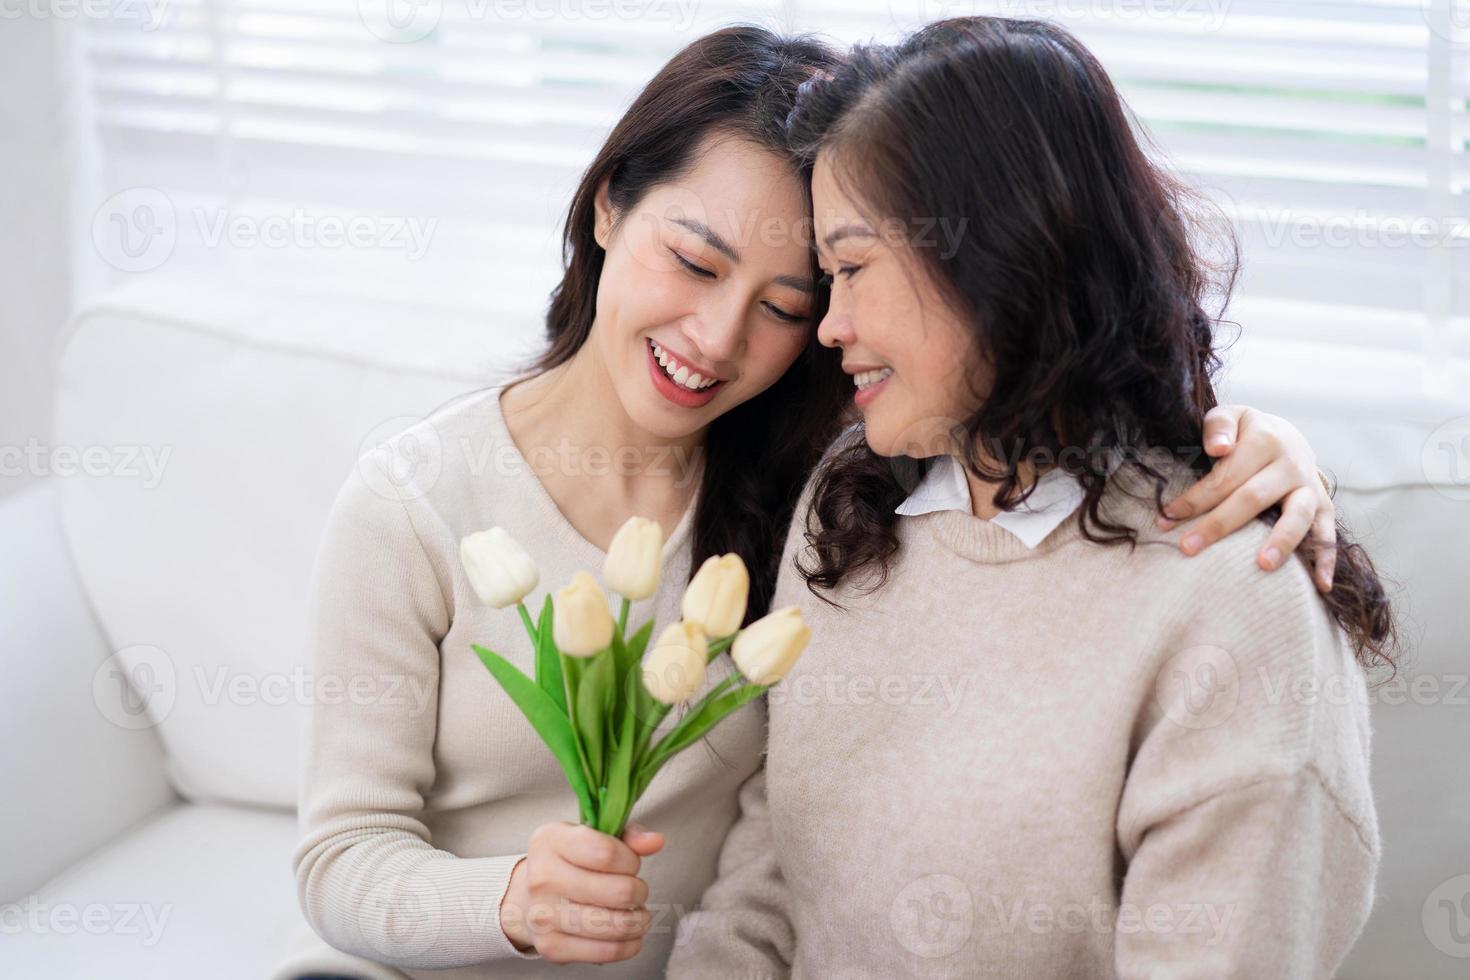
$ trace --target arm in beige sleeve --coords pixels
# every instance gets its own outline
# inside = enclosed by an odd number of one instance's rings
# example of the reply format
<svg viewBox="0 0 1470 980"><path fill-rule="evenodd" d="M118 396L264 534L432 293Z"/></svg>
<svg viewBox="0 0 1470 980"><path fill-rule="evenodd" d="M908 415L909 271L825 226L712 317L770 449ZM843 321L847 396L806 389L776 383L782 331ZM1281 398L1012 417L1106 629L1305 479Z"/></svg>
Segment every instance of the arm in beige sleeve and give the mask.
<svg viewBox="0 0 1470 980"><path fill-rule="evenodd" d="M1191 625L1164 665L1140 725L1141 739L1128 772L1118 813L1117 844L1126 865L1114 929L1116 974L1124 978L1332 977L1362 930L1373 903L1380 845L1368 774L1369 726L1365 680L1343 638L1312 591L1304 570L1286 570L1297 582L1272 580L1237 599L1212 587L1191 602Z"/></svg>
<svg viewBox="0 0 1470 980"><path fill-rule="evenodd" d="M421 816L425 798L433 784L440 641L449 628L448 584L439 581L401 500L379 491L389 482L364 479L363 467L380 466L376 453L362 458L333 502L312 576L308 651L315 692L305 725L298 815L301 837L292 857L300 904L313 929L333 947L393 966L423 969L460 967L495 959L526 958L504 937L498 909L519 854L466 858L435 848Z"/></svg>
<svg viewBox="0 0 1470 980"><path fill-rule="evenodd" d="M796 941L787 903L787 891L772 843L766 796L766 778L764 766L747 779L740 792L741 815L728 833L720 854L717 879L705 892L699 908L680 921L666 975L670 978L708 978L712 980L770 980L789 976Z"/></svg>
<svg viewBox="0 0 1470 980"><path fill-rule="evenodd" d="M1117 974L1121 978L1178 978L1333 977L1366 922L1373 900L1377 851L1310 769L1292 775L1272 776L1213 797L1150 826L1128 866L1114 930Z"/></svg>

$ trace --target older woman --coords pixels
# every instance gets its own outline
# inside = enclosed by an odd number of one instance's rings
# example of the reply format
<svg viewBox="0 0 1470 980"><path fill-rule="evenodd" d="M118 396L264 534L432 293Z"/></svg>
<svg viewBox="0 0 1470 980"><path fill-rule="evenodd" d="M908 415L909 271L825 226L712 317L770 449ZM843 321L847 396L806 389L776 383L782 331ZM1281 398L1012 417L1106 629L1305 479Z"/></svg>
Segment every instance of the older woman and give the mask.
<svg viewBox="0 0 1470 980"><path fill-rule="evenodd" d="M1210 464L1196 435L1213 400L1211 320L1201 308L1207 282L1190 243L1176 185L1140 152L1115 89L1096 61L1066 31L1042 22L973 18L936 23L897 47L862 47L828 79L806 86L791 125L813 156L816 239L833 298L818 333L853 377L863 424L831 454L802 494L774 602L800 604L814 634L811 648L771 699L767 765L742 790L742 808L701 911L682 921L670 977L1327 977L1335 971L1369 912L1380 848L1369 782L1365 667L1389 656L1393 623L1368 558L1341 533L1335 584L1319 596L1305 561L1290 560L1274 576L1244 559L1268 542L1271 524L1258 521L1191 562L1176 547L1197 525L1172 526L1159 507ZM967 221L959 248L945 255L911 232L933 218ZM957 694L948 701L922 697L924 678ZM1295 698L1302 689L1346 691L1356 697Z"/></svg>

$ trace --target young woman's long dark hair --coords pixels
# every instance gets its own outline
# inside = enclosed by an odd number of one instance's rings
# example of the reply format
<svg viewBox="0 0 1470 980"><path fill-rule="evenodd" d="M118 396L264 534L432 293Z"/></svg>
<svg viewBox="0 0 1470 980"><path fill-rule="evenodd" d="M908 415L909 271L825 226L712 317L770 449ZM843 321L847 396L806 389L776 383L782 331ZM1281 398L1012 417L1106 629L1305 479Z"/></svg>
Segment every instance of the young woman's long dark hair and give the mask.
<svg viewBox="0 0 1470 980"><path fill-rule="evenodd" d="M755 26L738 26L717 31L692 42L663 67L627 110L584 175L570 206L563 232L563 278L552 294L546 325L549 347L532 365L541 372L569 361L589 338L604 254L594 238L594 197L604 178L609 182L608 199L615 212L627 214L655 185L677 179L692 164L692 154L704 136L716 131L746 139L791 162L793 173L808 187L809 167L789 151L784 126L799 86L816 72L835 68L839 55L818 41L805 37L783 37ZM751 582L747 621L766 613L773 593L783 544L797 497L824 450L837 435L851 386L816 338L815 327L825 309L819 302L813 312L809 344L784 376L769 389L716 419L709 427L704 448L705 469L694 518L692 571L711 555L736 552L748 566Z"/></svg>
<svg viewBox="0 0 1470 980"><path fill-rule="evenodd" d="M792 142L810 161L820 149L831 156L836 174L876 217L966 219L958 248L914 248L922 266L974 330L975 347L994 372L994 385L955 433L972 472L997 484L996 506L1013 506L1031 493L1017 465L1031 459L1060 461L1087 494L1079 517L1085 537L1094 542L1136 542L1136 532L1099 516L1109 456L1118 454L1155 484L1160 505L1168 477L1148 460L1158 446L1202 473L1213 463L1200 446L1204 415L1214 404L1214 323L1204 308L1213 290L1227 297L1235 277L1236 249L1229 235L1229 260L1212 266L1195 250L1187 208L1200 202L1183 184L1152 164L1133 137L1126 109L1103 68L1071 34L1049 22L976 17L937 22L895 46L859 46L829 78L805 84L788 126ZM921 476L930 463L883 458L860 442L833 455L814 487L814 566L801 568L811 590L830 589L858 569L874 570L880 587L897 547L895 508L909 491L898 475ZM1336 575L1325 601L1363 664L1392 663L1393 623L1385 591L1368 557L1339 524Z"/></svg>

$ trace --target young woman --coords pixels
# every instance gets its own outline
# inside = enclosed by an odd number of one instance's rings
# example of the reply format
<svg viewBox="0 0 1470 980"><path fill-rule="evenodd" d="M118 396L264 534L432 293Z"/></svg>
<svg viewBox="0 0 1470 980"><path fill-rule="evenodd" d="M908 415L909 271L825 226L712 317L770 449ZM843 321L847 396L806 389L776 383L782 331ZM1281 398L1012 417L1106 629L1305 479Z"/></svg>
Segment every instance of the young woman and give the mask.
<svg viewBox="0 0 1470 980"><path fill-rule="evenodd" d="M570 824L576 805L554 761L469 648L480 642L530 667L517 617L483 606L468 584L457 555L462 536L495 525L506 527L535 553L544 590L560 587L578 570L599 571L614 530L632 513L656 519L666 531L664 588L633 609L633 620L675 621L683 585L706 556L737 552L751 570L750 618L767 611L792 509L811 470L841 429L850 381L814 335L822 297L810 248L807 173L786 147L784 125L800 83L838 60L816 43L738 27L704 37L676 56L636 99L588 170L567 215L565 276L549 307L547 353L523 375L456 400L361 460L332 507L312 583L311 655L316 676L400 692L398 697L319 699L306 728L300 804L302 837L293 858L302 906L313 929L333 947L416 978L558 976L557 963L634 961L596 971L598 977L646 977L660 970L671 949L675 921L715 877L719 843L738 814L737 790L758 768L764 744L764 712L751 707L716 729L706 750L683 753L660 775L634 815L662 834L632 829L622 841ZM1317 518L1332 519L1309 449L1289 426L1255 412L1222 410L1197 422L1188 438L1219 437L1222 474L1191 489L1183 505L1210 511L1220 537L1272 502L1290 507L1274 545L1289 555ZM412 480L394 482L394 452L410 443L432 457ZM722 657L706 682L716 684L730 667Z"/></svg>
<svg viewBox="0 0 1470 980"><path fill-rule="evenodd" d="M812 153L816 243L833 292L818 334L855 378L863 425L833 451L802 495L787 544L774 604L800 604L814 635L809 650L770 696L767 767L749 783L702 910L681 920L670 977L1324 977L1333 975L1370 911L1379 846L1369 778L1365 667L1389 658L1393 636L1385 595L1361 549L1341 546L1334 588L1319 598L1301 561L1269 576L1246 560L1270 534L1259 521L1191 562L1173 546L1193 525L1160 530L1159 505L1207 465L1195 436L1213 400L1211 319L1201 308L1206 284L1183 221L1182 187L1151 165L1133 138L1125 109L1103 69L1069 33L1043 22L970 17L931 25L897 47L867 47L802 94L792 122L794 143ZM968 233L951 255L913 240L914 218L969 217ZM912 464L925 473L916 493L898 478Z"/></svg>

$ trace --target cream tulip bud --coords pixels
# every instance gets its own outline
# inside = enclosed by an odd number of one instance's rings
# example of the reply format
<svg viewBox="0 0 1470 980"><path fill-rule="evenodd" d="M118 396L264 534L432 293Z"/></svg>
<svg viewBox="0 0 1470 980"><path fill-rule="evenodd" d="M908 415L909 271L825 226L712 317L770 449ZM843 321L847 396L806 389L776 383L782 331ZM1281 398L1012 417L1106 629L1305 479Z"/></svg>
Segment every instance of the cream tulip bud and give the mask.
<svg viewBox="0 0 1470 980"><path fill-rule="evenodd" d="M589 573L580 570L568 586L556 592L554 600L553 637L560 651L574 657L589 657L611 644L614 626L603 589Z"/></svg>
<svg viewBox="0 0 1470 980"><path fill-rule="evenodd" d="M460 556L473 590L483 602L495 608L504 608L522 601L539 583L539 570L529 554L502 527L494 527L461 538Z"/></svg>
<svg viewBox="0 0 1470 980"><path fill-rule="evenodd" d="M772 685L784 678L806 647L812 631L805 624L798 607L793 604L773 612L752 624L740 633L732 647L731 655L739 671L750 681L759 685Z"/></svg>
<svg viewBox="0 0 1470 980"><path fill-rule="evenodd" d="M705 683L707 659L707 638L702 628L696 623L681 621L668 626L660 635L654 648L645 660L643 667L643 682L650 695L663 704L672 705L688 701Z"/></svg>
<svg viewBox="0 0 1470 980"><path fill-rule="evenodd" d="M661 574L662 530L657 522L637 516L628 519L617 532L609 548L604 565L603 579L608 588L631 601L646 599L657 592Z"/></svg>
<svg viewBox="0 0 1470 980"><path fill-rule="evenodd" d="M709 639L720 639L734 634L739 628L745 614L750 582L746 567L738 555L732 553L707 558L689 584L682 599L682 614L685 621L699 623Z"/></svg>

